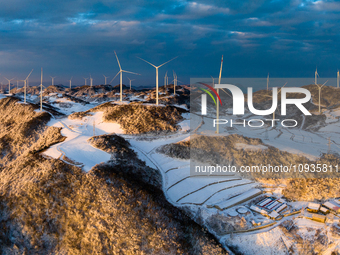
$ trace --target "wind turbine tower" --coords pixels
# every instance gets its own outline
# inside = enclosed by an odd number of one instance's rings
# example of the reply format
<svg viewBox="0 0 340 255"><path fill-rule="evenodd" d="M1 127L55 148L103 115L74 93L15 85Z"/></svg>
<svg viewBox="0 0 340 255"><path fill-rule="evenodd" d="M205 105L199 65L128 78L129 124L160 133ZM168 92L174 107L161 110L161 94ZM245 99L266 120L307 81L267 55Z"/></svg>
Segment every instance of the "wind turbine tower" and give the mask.
<svg viewBox="0 0 340 255"><path fill-rule="evenodd" d="M221 78L223 65L223 56L222 54L221 63L219 77L219 82L218 84L222 83L221 82ZM219 119L219 105L217 102L216 107L217 113L216 118ZM219 134L219 124L217 124L216 127L216 133ZM219 96L219 88L217 88L216 91ZM217 98L216 98L217 100L219 99Z"/></svg>
<svg viewBox="0 0 340 255"><path fill-rule="evenodd" d="M268 72L267 81L267 92L269 88L269 74Z"/></svg>
<svg viewBox="0 0 340 255"><path fill-rule="evenodd" d="M339 87L340 73L338 69L337 74L337 88L339 88Z"/></svg>
<svg viewBox="0 0 340 255"><path fill-rule="evenodd" d="M107 78L110 78L105 76L106 75L103 75L105 79L105 81L104 85L107 85Z"/></svg>
<svg viewBox="0 0 340 255"><path fill-rule="evenodd" d="M74 77L71 77L70 81L69 79L70 89L72 88L72 78Z"/></svg>
<svg viewBox="0 0 340 255"><path fill-rule="evenodd" d="M158 105L158 95L159 97L158 93L159 95L158 88L158 69L162 66L177 58L177 57L174 58L158 66L156 66L149 62L139 57L138 58L140 59L154 67L156 70L156 105Z"/></svg>
<svg viewBox="0 0 340 255"><path fill-rule="evenodd" d="M122 85L122 81L123 77L122 76L123 72L129 73L137 75L141 75L140 74L128 71L126 71L122 69L117 55L115 51L114 51L119 67L120 70L112 80L110 83L116 78L119 73L120 75L120 102L122 102L122 94L123 90Z"/></svg>
<svg viewBox="0 0 340 255"><path fill-rule="evenodd" d="M49 76L52 78L52 86L54 86L54 80L56 77Z"/></svg>
<svg viewBox="0 0 340 255"><path fill-rule="evenodd" d="M85 81L85 87L87 84L87 79L89 78L85 78L83 77Z"/></svg>
<svg viewBox="0 0 340 255"><path fill-rule="evenodd" d="M27 82L29 77L33 71L33 68L32 70L26 78L24 81L23 79L24 83L24 103L26 103L26 97L27 87L26 89L27 85Z"/></svg>
<svg viewBox="0 0 340 255"><path fill-rule="evenodd" d="M40 94L40 111L42 111L42 103L43 89L43 83L42 85L43 79L43 68L41 68L41 80L40 89L41 87Z"/></svg>
<svg viewBox="0 0 340 255"><path fill-rule="evenodd" d="M174 80L174 98L176 96L176 92L177 80L177 76L175 72L173 70Z"/></svg>
<svg viewBox="0 0 340 255"><path fill-rule="evenodd" d="M167 75L168 71L167 71L164 77L164 86L167 86L168 85L167 81L168 81L167 77L168 79Z"/></svg>
<svg viewBox="0 0 340 255"><path fill-rule="evenodd" d="M211 76L213 82L212 83L213 88L214 86L214 78L215 77Z"/></svg>
<svg viewBox="0 0 340 255"><path fill-rule="evenodd" d="M316 69L315 74L315 82L316 86L318 83L317 82L317 78L319 75L317 71L317 67Z"/></svg>
<svg viewBox="0 0 340 255"><path fill-rule="evenodd" d="M5 76L5 78L8 82L9 88L8 94L10 94L10 82L15 78L9 79L8 80Z"/></svg>
<svg viewBox="0 0 340 255"><path fill-rule="evenodd" d="M91 77L91 73L90 76L90 85L92 88L93 84L93 78Z"/></svg>
<svg viewBox="0 0 340 255"><path fill-rule="evenodd" d="M319 113L321 113L321 90L324 85L328 82L328 80L322 85L316 84L314 84L318 86L319 92Z"/></svg>
<svg viewBox="0 0 340 255"><path fill-rule="evenodd" d="M132 79L132 81L129 77L128 80L129 78L130 88L130 92L131 90L131 82L135 80L136 79Z"/></svg>

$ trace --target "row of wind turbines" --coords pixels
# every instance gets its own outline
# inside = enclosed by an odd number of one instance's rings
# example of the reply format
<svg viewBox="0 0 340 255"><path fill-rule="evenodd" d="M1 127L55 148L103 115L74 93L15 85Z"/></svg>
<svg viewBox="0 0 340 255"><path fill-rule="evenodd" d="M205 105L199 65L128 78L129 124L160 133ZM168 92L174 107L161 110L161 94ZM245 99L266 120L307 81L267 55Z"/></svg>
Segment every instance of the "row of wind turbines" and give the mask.
<svg viewBox="0 0 340 255"><path fill-rule="evenodd" d="M123 73L128 73L136 75L141 75L141 74L125 70L122 69L119 59L115 51L114 51L117 61L119 67L119 71L118 72L114 77L109 84L111 84L115 78L119 75L120 75L120 100L122 103L123 97L123 86L122 88L123 82ZM175 57L162 64L157 66L139 57L136 58L138 58L152 66L156 69L156 105L160 104L158 98L159 94L158 89L159 88L158 69L161 67L177 58L178 57ZM18 85L18 81L23 81L24 83L24 103L26 103L26 96L28 80L33 71L33 68L32 70L26 78L26 79L17 81L17 87ZM44 87L42 83L43 75L43 70L41 67L41 82L40 86L41 88L40 97L41 101L40 99L41 111L42 109L42 88ZM174 94L175 96L175 92L178 80L177 81L177 76L175 72L174 73ZM90 86L93 86L93 79L90 74L90 78L87 78L83 77L85 81L85 85L87 85L87 79L90 79ZM9 83L9 94L10 92L11 81L15 78L9 79L5 78ZM52 80L52 87L54 84L54 80L56 77L55 75L54 77L50 76ZM73 76L69 81L70 89L72 88L72 80ZM108 76L103 75L105 79L105 85L107 85L107 80ZM131 89L131 82L135 79L132 79L128 78L130 83L130 91ZM166 85L168 85L168 81L167 72L166 75Z"/></svg>

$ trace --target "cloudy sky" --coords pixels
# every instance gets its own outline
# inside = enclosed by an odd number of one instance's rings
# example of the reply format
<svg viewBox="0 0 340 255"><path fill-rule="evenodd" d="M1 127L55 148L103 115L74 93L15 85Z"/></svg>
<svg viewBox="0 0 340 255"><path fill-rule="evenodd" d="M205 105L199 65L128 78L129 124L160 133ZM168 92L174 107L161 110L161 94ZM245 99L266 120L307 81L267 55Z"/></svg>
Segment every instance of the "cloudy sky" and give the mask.
<svg viewBox="0 0 340 255"><path fill-rule="evenodd" d="M223 77L266 77L268 71L272 77L313 77L316 65L321 77L333 77L340 66L339 58L340 16L340 3L335 1L291 0L266 0L174 1L170 0L158 1L132 0L127 1L55 0L46 1L40 0L0 0L0 79L16 77L23 80L33 67L32 81L39 79L40 67L44 68L46 83L50 82L49 76L57 76L55 83L65 83L73 75L74 84L84 84L82 77L94 76L95 84L104 83L103 73L112 78L119 70L114 54L115 49L119 57L123 69L140 73L142 76L124 75L124 83L128 83L126 76L136 80L132 83L143 85L155 84L155 69L137 58L138 56L158 65L176 56L180 56L160 69L160 83L163 84L163 73L175 71L181 81L188 83L191 77L201 77L218 76L221 55L224 55ZM119 83L117 78L112 84Z"/></svg>

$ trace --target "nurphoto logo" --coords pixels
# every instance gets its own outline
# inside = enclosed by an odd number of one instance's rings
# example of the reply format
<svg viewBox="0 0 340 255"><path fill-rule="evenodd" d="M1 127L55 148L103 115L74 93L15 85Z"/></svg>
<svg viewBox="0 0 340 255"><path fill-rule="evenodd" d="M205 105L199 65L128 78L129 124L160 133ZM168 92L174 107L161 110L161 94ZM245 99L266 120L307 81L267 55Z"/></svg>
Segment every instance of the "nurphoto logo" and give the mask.
<svg viewBox="0 0 340 255"><path fill-rule="evenodd" d="M283 116L287 115L287 105L295 105L306 117L312 114L302 105L309 102L311 98L311 93L308 89L297 87L283 88L282 87L278 93L278 87L272 87L272 104L269 109L261 110L255 108L253 102L253 87L247 87L247 102L249 111L253 114L259 116L263 116L271 114L275 112L278 106L278 100L279 92L281 93L281 115ZM214 89L227 89L231 92L231 96L233 101L233 107L232 111L233 115L244 115L245 113L244 104L245 106L244 98L244 94L240 88L235 85L229 84L214 84L215 88L205 83L200 83L208 88L217 96L218 103L210 91L204 88L198 88L204 92L201 96L201 115L207 115L207 94L211 97L217 107L219 103L222 107L222 101L218 92ZM213 127L220 124L222 125L230 123L231 127L234 125L240 125L252 127L262 127L265 123L265 121L271 122L271 127L275 126L275 122L280 120L275 118L266 120L258 119L243 120L240 122L236 122L232 120L217 118L213 120ZM294 119L285 119L280 121L283 127L296 127L299 123ZM299 93L305 96L302 98L287 98L287 93ZM286 124L294 122L293 125Z"/></svg>

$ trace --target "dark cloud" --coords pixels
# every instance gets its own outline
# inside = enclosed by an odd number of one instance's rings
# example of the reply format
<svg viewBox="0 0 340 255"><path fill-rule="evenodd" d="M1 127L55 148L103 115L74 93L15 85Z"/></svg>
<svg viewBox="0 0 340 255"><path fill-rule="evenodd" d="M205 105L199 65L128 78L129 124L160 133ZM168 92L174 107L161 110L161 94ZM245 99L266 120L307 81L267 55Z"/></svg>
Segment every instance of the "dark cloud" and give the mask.
<svg viewBox="0 0 340 255"><path fill-rule="evenodd" d="M340 3L336 1L291 0L207 1L146 1L141 0L123 1L92 1L88 0L58 1L41 1L14 0L0 2L0 73L21 78L34 67L37 71L43 65L46 75L58 75L60 83L65 83L69 76L74 76L75 83L83 83L82 77L91 74L98 83L103 82L102 74L114 76L118 69L114 54L116 49L124 69L143 74L135 81L144 85L154 83L154 68L139 60L136 56L144 58L158 65L175 56L179 58L160 69L160 76L167 70L175 70L182 81L188 82L190 77L218 75L220 56L225 55L224 76L231 77L264 77L269 71L273 76L290 77L313 76L313 70L317 65L321 76L333 76L338 67L340 26L339 21ZM38 79L38 71L33 73L32 79Z"/></svg>

